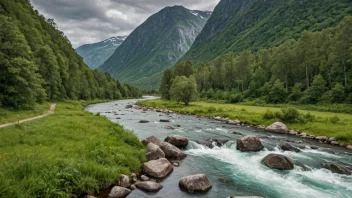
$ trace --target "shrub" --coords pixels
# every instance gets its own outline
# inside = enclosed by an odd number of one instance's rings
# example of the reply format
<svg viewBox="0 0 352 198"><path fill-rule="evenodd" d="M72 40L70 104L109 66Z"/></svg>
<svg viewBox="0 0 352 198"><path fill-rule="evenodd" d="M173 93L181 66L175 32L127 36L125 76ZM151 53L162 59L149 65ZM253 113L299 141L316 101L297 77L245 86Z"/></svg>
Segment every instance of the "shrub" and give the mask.
<svg viewBox="0 0 352 198"><path fill-rule="evenodd" d="M331 123L335 124L339 122L340 122L340 118L337 116L333 116L335 117L331 117L329 120Z"/></svg>
<svg viewBox="0 0 352 198"><path fill-rule="evenodd" d="M95 116L100 116L100 112L99 112L95 114L97 115Z"/></svg>
<svg viewBox="0 0 352 198"><path fill-rule="evenodd" d="M268 110L263 114L262 118L263 116L263 119L268 120L274 119L275 117L274 113L269 110Z"/></svg>
<svg viewBox="0 0 352 198"><path fill-rule="evenodd" d="M281 109L281 112L277 112L276 111L275 116L278 118L282 121L287 122L295 122L300 119L300 114L297 109L293 108L287 108L285 109Z"/></svg>
<svg viewBox="0 0 352 198"><path fill-rule="evenodd" d="M210 113L217 111L215 110L217 109L213 107L209 107L207 111Z"/></svg>

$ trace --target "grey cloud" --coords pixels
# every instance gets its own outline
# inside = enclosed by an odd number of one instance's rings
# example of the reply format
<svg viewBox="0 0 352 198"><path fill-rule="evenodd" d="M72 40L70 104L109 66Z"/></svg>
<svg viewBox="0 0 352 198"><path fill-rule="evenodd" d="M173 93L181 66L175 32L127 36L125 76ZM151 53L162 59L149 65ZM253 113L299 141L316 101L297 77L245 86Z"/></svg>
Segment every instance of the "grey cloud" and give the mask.
<svg viewBox="0 0 352 198"><path fill-rule="evenodd" d="M150 16L163 8L167 6L182 5L187 8L195 10L213 10L216 5L220 0L31 0L32 6L47 18L53 18L60 29L67 35L74 47L77 47L83 44L101 41L112 36L122 35L126 35L133 31L136 27L146 20Z"/></svg>

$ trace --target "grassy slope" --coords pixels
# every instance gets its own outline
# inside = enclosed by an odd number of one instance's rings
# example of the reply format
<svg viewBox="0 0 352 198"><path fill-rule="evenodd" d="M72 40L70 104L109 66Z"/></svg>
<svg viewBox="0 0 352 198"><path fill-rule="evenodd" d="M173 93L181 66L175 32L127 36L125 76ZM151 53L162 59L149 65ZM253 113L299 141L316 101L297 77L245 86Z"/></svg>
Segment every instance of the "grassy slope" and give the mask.
<svg viewBox="0 0 352 198"><path fill-rule="evenodd" d="M67 102L65 103L58 103L54 114L42 119L15 126L0 129L0 197L67 197L72 193L76 195L87 192L92 193L102 188L104 184L109 184L115 181L121 173L129 174L131 172L138 172L144 159L145 150L138 138L130 132L125 131L122 127L111 122L104 118L96 116L82 110L80 102Z"/></svg>
<svg viewBox="0 0 352 198"><path fill-rule="evenodd" d="M50 106L50 104L49 103L46 103L42 104L37 104L35 108L32 110L12 110L0 108L0 124L4 124L14 122L28 118L36 116L43 114L49 110Z"/></svg>
<svg viewBox="0 0 352 198"><path fill-rule="evenodd" d="M263 124L268 125L278 120L266 120L261 116L268 110L273 112L280 111L280 108L274 107L266 107L252 106L228 104L221 104L202 102L194 102L189 106L185 106L181 104L174 102L159 100L153 100L151 101L143 101L139 103L142 105L163 108L181 112L193 113L197 115L212 116L221 116L233 119L238 119L242 121L246 121L252 124ZM316 111L298 110L303 113L309 113L315 116L315 121L304 124L301 123L287 124L290 129L298 130L306 132L312 135L322 135L330 137L336 137L341 142L348 143L352 143L352 115L348 114ZM332 123L328 120L336 116L341 120L337 123ZM216 108L216 111L207 111L211 107Z"/></svg>

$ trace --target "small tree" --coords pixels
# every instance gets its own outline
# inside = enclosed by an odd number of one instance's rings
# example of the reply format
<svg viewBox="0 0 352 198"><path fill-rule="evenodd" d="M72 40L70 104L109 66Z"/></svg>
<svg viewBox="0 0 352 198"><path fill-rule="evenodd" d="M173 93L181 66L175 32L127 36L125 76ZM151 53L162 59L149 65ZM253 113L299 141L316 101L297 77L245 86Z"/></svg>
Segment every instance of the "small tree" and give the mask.
<svg viewBox="0 0 352 198"><path fill-rule="evenodd" d="M311 86L309 89L309 95L312 101L310 102L314 103L317 103L320 97L325 93L326 89L326 82L322 76L320 75L316 75L318 76L315 76Z"/></svg>
<svg viewBox="0 0 352 198"><path fill-rule="evenodd" d="M340 103L344 102L345 98L345 92L344 88L345 89L343 85L339 83L335 83L337 84L332 88L331 93L332 91L332 99L334 103Z"/></svg>
<svg viewBox="0 0 352 198"><path fill-rule="evenodd" d="M170 90L171 98L177 100L175 101L180 101L184 102L185 105L189 105L189 102L195 100L197 97L197 86L195 78L192 76L191 76L188 78L184 76L179 76L175 78L173 82Z"/></svg>
<svg viewBox="0 0 352 198"><path fill-rule="evenodd" d="M273 103L280 103L284 102L287 96L287 91L284 86L284 85L280 80L276 80L273 86L270 90L268 97L268 102Z"/></svg>

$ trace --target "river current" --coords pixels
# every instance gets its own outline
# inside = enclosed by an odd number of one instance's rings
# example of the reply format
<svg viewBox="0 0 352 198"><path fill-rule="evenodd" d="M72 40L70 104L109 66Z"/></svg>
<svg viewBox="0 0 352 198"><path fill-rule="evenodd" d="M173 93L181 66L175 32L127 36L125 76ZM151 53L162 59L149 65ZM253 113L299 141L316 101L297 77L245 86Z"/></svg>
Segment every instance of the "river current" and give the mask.
<svg viewBox="0 0 352 198"><path fill-rule="evenodd" d="M139 190L134 190L128 197L134 198L147 197L170 198L192 197L223 198L234 196L261 196L265 198L352 198L352 176L335 174L321 167L323 162L333 162L352 167L352 152L341 148L323 144L291 136L268 133L258 129L228 125L217 121L198 118L193 116L173 114L169 115L151 111L145 111L134 109L126 109L125 106L139 100L124 100L87 106L86 110L93 113L98 113L134 132L137 136L141 140L153 135L162 140L167 136L172 134L185 136L191 140L189 145L184 152L189 156L180 162L180 167L176 168L167 178L160 182L164 187L156 194L147 194ZM180 190L177 184L182 177L200 173L207 174L213 185L211 190L205 194L196 194L190 195ZM295 164L295 169L290 171L279 171L273 170L261 164L261 160L270 153L282 154L291 158ZM239 133L245 135L255 135L259 136L265 148L263 151L255 153L243 153L236 150L236 140L241 137ZM205 141L210 138L225 139L231 140L223 147L215 147L211 149L196 143L196 141ZM287 141L303 150L299 153L281 151L278 147L281 141ZM160 123L159 119L169 119L172 123ZM167 126L176 126L181 125L173 130L165 128ZM139 123L140 119L151 121L146 124ZM147 97L146 99L152 99L152 97Z"/></svg>

